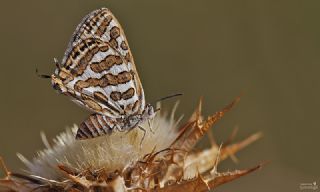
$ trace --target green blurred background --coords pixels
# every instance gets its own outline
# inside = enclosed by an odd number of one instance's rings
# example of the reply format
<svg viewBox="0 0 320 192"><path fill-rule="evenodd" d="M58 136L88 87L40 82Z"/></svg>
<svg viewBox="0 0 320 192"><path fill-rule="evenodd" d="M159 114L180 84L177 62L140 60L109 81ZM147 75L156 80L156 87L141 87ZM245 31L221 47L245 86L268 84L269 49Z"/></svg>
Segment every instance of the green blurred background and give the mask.
<svg viewBox="0 0 320 192"><path fill-rule="evenodd" d="M261 1L257 0L246 1L192 0L125 0L21 0L19 1L0 1L1 72L1 109L0 154L5 160L9 168L17 171L24 167L15 154L19 152L30 158L44 147L38 134L43 131L51 138L72 124L81 122L89 113L71 102L64 96L56 94L48 80L36 78L35 70L37 66L41 72L51 74L55 67L53 63L54 56L61 59L71 35L82 17L92 10L102 7L109 7L120 21L126 32L148 100L152 101L160 97L179 92L183 93L178 113L189 116L195 107L200 96L204 96L204 114L209 115L231 102L236 96L243 94L241 102L212 129L218 142L226 140L234 127L239 126L239 133L235 140L240 140L255 132L263 131L264 137L238 154L240 162L236 164L229 160L221 164L219 171L250 167L266 160L271 161L265 168L230 184L220 187L216 191L299 191L300 183L316 181L320 183L319 123L320 91L319 67L320 61L320 11L320 1L316 0ZM165 106L170 107L174 101L168 101ZM200 144L208 146L208 139Z"/></svg>

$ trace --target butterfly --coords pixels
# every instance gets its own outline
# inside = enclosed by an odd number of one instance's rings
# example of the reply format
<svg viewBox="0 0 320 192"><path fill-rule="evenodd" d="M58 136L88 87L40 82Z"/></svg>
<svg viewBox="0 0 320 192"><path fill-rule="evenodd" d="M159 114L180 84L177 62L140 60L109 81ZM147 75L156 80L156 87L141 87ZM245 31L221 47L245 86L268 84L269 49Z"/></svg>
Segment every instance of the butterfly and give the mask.
<svg viewBox="0 0 320 192"><path fill-rule="evenodd" d="M77 27L70 41L61 63L55 60L56 66L56 71L50 76L53 88L59 92L72 98L72 101L88 109L93 112L87 119L80 124L76 134L76 139L86 139L93 138L111 133L115 130L122 131L129 131L136 127L140 127L140 124L155 117L155 111L151 104L146 104L144 92L135 65L128 43L123 30L116 18L107 8L102 8L92 12L85 16Z"/></svg>

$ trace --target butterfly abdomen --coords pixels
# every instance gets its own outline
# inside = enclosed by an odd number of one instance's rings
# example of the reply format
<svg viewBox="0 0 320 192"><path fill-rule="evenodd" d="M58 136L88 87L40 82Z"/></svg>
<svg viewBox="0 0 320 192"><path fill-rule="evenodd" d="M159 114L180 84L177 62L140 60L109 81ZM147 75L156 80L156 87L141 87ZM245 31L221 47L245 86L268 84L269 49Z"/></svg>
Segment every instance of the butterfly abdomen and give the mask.
<svg viewBox="0 0 320 192"><path fill-rule="evenodd" d="M82 140L85 139L93 138L111 133L113 128L114 124L110 121L104 116L99 114L92 114L94 115L90 115L90 117L80 124L79 128L76 135L76 139Z"/></svg>

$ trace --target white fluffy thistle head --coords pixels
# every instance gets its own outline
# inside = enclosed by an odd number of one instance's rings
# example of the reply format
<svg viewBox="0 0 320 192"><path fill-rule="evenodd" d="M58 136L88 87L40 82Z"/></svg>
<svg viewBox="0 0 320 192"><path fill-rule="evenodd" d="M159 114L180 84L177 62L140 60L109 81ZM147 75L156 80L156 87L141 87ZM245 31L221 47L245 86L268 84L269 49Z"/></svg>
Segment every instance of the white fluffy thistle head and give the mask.
<svg viewBox="0 0 320 192"><path fill-rule="evenodd" d="M20 154L17 155L25 164L31 174L40 176L45 178L58 180L65 176L57 168L58 165L64 165L72 168L80 172L90 168L99 169L105 169L106 171L121 170L133 164L145 155L150 153L153 151L159 151L168 148L177 136L177 127L179 120L175 120L174 116L177 105L179 104L177 102L171 113L170 117L166 114L157 113L151 122L151 126L150 128L148 122L144 122L141 126L146 130L145 137L143 138L144 132L136 127L129 132L114 132L113 134L86 140L75 140L75 134L79 126L75 125L59 135L53 140L52 146L42 132L41 136L44 144L47 148L37 153L39 154L30 161Z"/></svg>

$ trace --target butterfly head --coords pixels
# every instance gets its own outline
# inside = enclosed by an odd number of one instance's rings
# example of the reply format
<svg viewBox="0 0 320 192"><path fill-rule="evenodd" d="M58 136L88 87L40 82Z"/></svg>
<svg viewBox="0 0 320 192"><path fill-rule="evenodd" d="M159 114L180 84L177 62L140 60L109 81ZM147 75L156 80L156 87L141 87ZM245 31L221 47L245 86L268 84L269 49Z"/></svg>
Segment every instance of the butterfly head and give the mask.
<svg viewBox="0 0 320 192"><path fill-rule="evenodd" d="M144 119L150 119L154 118L155 114L155 112L153 106L150 104L146 104L146 106L144 112L145 113L143 113L141 118Z"/></svg>
<svg viewBox="0 0 320 192"><path fill-rule="evenodd" d="M131 115L127 117L123 117L117 120L117 122L120 128L120 130L129 130L135 127L139 126L139 124L150 119L154 118L155 114L155 112L152 105L151 104L147 104L142 114L135 115Z"/></svg>

